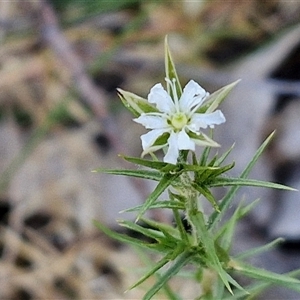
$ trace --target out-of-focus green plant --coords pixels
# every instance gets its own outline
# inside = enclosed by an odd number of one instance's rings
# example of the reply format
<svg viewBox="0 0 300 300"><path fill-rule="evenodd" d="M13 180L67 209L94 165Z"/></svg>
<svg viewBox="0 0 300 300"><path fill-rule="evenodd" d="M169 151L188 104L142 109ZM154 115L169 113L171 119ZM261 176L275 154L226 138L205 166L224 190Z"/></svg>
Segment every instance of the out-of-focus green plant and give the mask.
<svg viewBox="0 0 300 300"><path fill-rule="evenodd" d="M58 12L62 13L66 13L72 10L73 17L68 22L72 22L70 23L81 21L87 18L95 15L109 12L116 11L123 9L129 9L131 8L136 9L144 1L140 0L130 0L108 1L104 0L90 1L82 1L62 0L64 1L58 0L51 0L52 5Z"/></svg>
<svg viewBox="0 0 300 300"><path fill-rule="evenodd" d="M247 263L245 259L269 249L278 243L280 239L258 248L232 256L231 251L236 226L239 220L249 213L257 201L245 206L241 203L227 220L220 222L230 206L239 187L244 186L262 187L289 190L293 189L279 184L246 178L250 171L272 138L272 133L261 146L240 176L236 178L228 176L228 171L234 167L234 163L224 164L232 148L221 155L211 153L212 149L219 146L212 138L212 128L208 134L204 132L206 128L225 123L225 117L218 107L238 82L227 85L210 95L198 84L192 80L182 89L168 46L166 41L165 50L165 60L167 91L158 83L151 90L147 99L119 89L119 94L123 103L135 116L134 121L151 130L142 136L143 155L150 155L151 159L122 156L125 160L138 166L137 170L119 170L99 169L94 171L111 174L136 177L156 181L156 187L142 205L126 210L138 212L136 220L148 224L147 228L136 222L126 220L118 221L121 226L150 238L153 242L146 242L111 230L95 220L95 225L106 234L118 240L160 255L160 259L150 265L147 273L130 288L136 287L152 276L156 276L156 281L145 294L143 300L150 299L163 288L169 299L182 299L167 284L170 279L184 271L189 273L190 279L199 282L201 292L196 299L243 299L251 297L272 284L281 285L300 292L300 281L292 277L298 274L277 274L253 266ZM175 222L174 226L145 218L145 213L152 209L166 209L172 211ZM242 287L238 281L236 275L242 275L255 279L253 285ZM216 199L211 189L216 187L228 187L228 191L222 199ZM212 214L203 210L203 201L209 201L212 206ZM161 149L165 152L163 162L153 153ZM204 146L201 156L197 157L195 150L196 145ZM185 229L182 216L188 224L189 230ZM167 199L159 198L167 190Z"/></svg>

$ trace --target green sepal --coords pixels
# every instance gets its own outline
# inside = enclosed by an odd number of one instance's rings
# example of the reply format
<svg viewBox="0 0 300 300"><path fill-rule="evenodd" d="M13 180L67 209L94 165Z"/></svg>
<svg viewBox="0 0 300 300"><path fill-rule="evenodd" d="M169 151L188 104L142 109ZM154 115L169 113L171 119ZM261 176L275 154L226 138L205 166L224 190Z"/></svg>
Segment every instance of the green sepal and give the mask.
<svg viewBox="0 0 300 300"><path fill-rule="evenodd" d="M123 90L119 88L118 87L117 91L120 98L125 107L131 111L134 115L135 117L139 117L142 113L158 112L157 108L145 99L133 93L126 91Z"/></svg>
<svg viewBox="0 0 300 300"><path fill-rule="evenodd" d="M199 134L197 134L193 132L189 132L189 137L193 139L193 140L198 146L202 146L207 147L205 146L212 147L220 147L220 145L216 142L213 140L207 135L202 132Z"/></svg>
<svg viewBox="0 0 300 300"><path fill-rule="evenodd" d="M237 84L240 80L238 80L234 82L223 87L216 91L212 94L206 99L204 104L195 112L197 113L211 113L216 110L216 109L223 101L228 95L231 91Z"/></svg>
<svg viewBox="0 0 300 300"><path fill-rule="evenodd" d="M177 80L175 82L177 94L178 98L179 96L179 99L182 93L182 89L177 73L169 48L167 38L167 36L166 35L165 42L165 67L166 77L172 81L173 79ZM169 86L167 83L167 90L169 95L171 95L171 98L174 99L173 91L169 89L171 88Z"/></svg>

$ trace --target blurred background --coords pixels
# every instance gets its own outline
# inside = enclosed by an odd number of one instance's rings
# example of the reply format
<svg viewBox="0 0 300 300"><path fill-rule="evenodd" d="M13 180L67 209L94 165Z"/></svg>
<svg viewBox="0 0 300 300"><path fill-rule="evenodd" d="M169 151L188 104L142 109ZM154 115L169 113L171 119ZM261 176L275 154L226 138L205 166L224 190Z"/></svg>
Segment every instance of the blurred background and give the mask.
<svg viewBox="0 0 300 300"><path fill-rule="evenodd" d="M279 0L186 1L100 0L74 1L68 0L0 1L0 270L0 299L141 299L144 291L123 292L140 273L131 270L142 266L136 254L126 247L108 239L94 228L91 220L96 219L117 230L115 219L132 215L119 215L118 211L142 202L151 190L151 184L90 172L98 167L115 168L127 167L117 155L122 154L140 156L141 149L139 136L144 130L132 121L131 116L121 105L116 92L117 86L145 97L153 85L164 80L164 39L166 34L183 85L192 78L210 92L239 79L243 79L222 107L228 122L216 130L216 140L222 145L221 152L236 143L231 159L237 162L232 175L238 175L265 138L276 128L276 137L250 177L275 181L300 189L300 2ZM261 203L251 216L241 224L237 232L237 242L233 250L238 252L280 236L286 239L283 245L266 256L259 257L253 263L277 272L287 272L300 266L300 205L299 193L243 189L237 198L251 201L261 197ZM283 289L272 289L264 294L260 299L299 299L299 296ZM175 287L187 299L193 298L197 287L190 287L188 283L178 282ZM166 219L165 213L157 211L150 217Z"/></svg>

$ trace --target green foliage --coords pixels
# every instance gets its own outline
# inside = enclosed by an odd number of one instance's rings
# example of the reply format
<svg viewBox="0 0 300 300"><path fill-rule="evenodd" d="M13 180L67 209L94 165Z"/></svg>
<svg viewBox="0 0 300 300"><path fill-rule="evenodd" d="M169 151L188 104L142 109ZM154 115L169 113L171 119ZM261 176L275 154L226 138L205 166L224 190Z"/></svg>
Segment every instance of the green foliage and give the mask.
<svg viewBox="0 0 300 300"><path fill-rule="evenodd" d="M77 7L83 15L91 15L91 14L108 12L128 8L136 8L141 2L141 0L129 0L109 1L105 0L87 1L60 0L51 0L51 4L52 4L54 8L60 12L64 12L72 7Z"/></svg>

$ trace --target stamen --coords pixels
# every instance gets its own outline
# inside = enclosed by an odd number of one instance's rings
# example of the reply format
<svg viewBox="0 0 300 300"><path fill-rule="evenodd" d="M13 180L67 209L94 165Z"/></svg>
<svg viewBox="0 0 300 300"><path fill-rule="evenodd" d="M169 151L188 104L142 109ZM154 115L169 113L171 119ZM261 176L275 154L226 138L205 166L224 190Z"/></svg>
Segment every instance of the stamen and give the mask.
<svg viewBox="0 0 300 300"><path fill-rule="evenodd" d="M173 77L172 82L169 78L165 78L166 82L169 84L171 91L173 95L175 107L176 107L176 111L179 112L179 101L176 88L176 79L174 78Z"/></svg>

